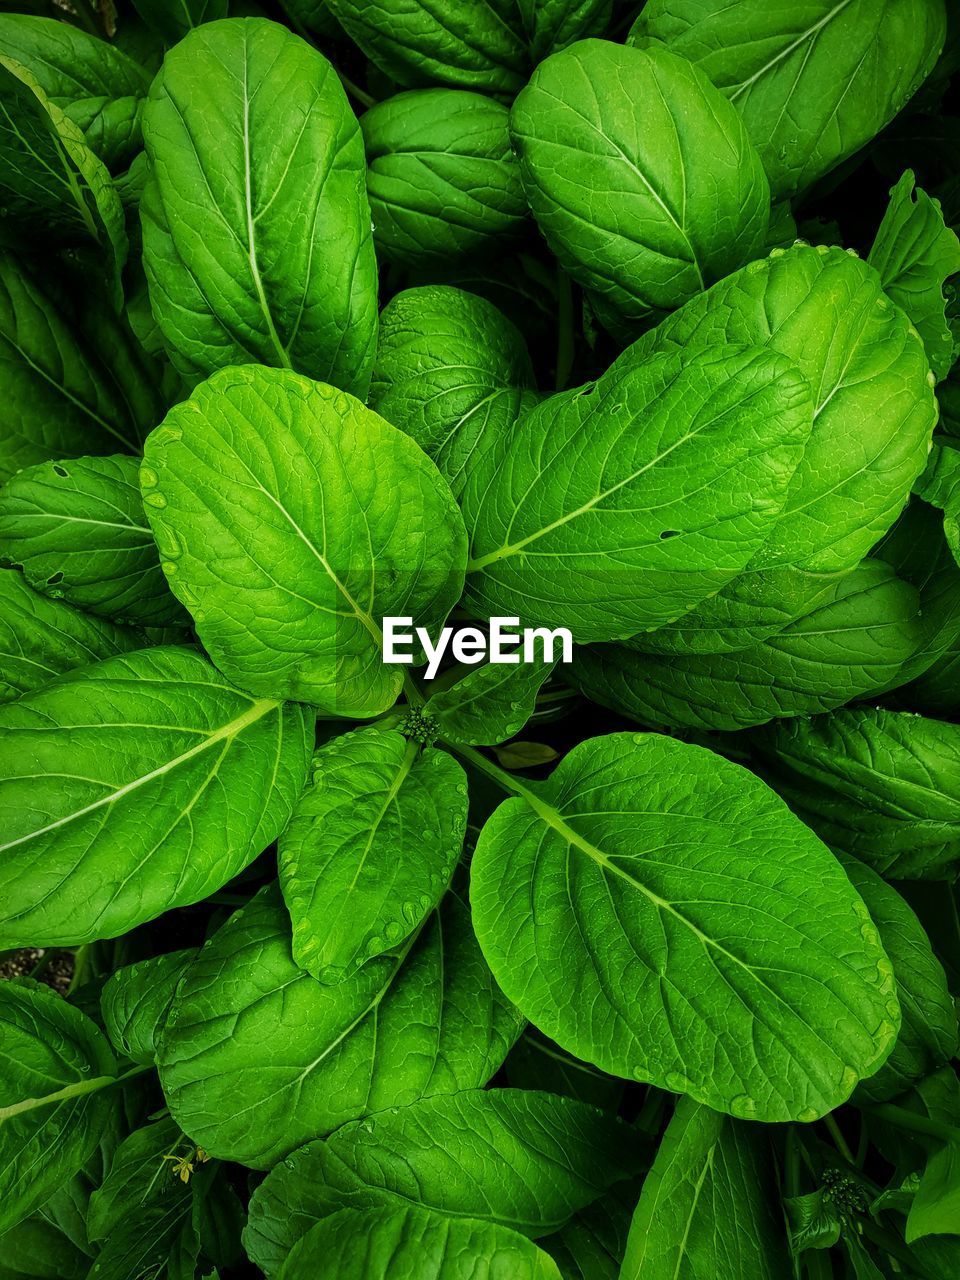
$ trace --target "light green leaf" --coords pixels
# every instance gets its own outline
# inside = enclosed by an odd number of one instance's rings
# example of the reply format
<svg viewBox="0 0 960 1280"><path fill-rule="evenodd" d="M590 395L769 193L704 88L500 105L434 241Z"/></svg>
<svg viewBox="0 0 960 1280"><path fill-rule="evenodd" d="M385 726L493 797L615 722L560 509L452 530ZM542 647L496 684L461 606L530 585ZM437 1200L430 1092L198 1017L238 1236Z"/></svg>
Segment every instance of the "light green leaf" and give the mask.
<svg viewBox="0 0 960 1280"><path fill-rule="evenodd" d="M435 262L446 264L493 253L523 231L528 210L509 136L507 107L483 95L451 89L430 89L398 94L372 107L360 118L367 160L367 187L376 246L385 260L416 268Z"/></svg>
<svg viewBox="0 0 960 1280"><path fill-rule="evenodd" d="M279 842L280 885L293 923L292 949L296 962L320 981L335 984L352 975L366 961L400 945L420 924L446 890L462 850L467 818L466 777L460 765L447 753L429 747L423 750L394 730L364 729L333 739L314 756L312 778Z"/></svg>
<svg viewBox="0 0 960 1280"><path fill-rule="evenodd" d="M173 592L192 613L204 647L228 677L255 694L310 702L341 716L368 717L389 709L402 689L402 668L383 665L381 622L386 615L413 616L416 625L433 627L442 621L461 593L466 534L456 503L438 471L409 438L345 393L285 371L243 367L218 373L173 411L147 441L141 475L145 506Z"/></svg>
<svg viewBox="0 0 960 1280"><path fill-rule="evenodd" d="M116 1082L116 1062L106 1040L94 1023L49 988L34 983L5 981L0 984L0 1057L6 1065L0 1077L0 1231L7 1230L32 1212L84 1165L98 1144L113 1097L103 1091Z"/></svg>
<svg viewBox="0 0 960 1280"><path fill-rule="evenodd" d="M636 1135L618 1119L586 1104L552 1094L508 1089L468 1092L425 1100L343 1127L325 1141L308 1144L279 1165L255 1192L244 1239L249 1255L271 1276L293 1245L314 1222L347 1207L365 1209L416 1204L455 1219L463 1216L505 1226L534 1237L551 1233L616 1182L629 1177L640 1168L642 1153Z"/></svg>
<svg viewBox="0 0 960 1280"><path fill-rule="evenodd" d="M955 341L948 324L945 311L944 284L948 278L960 272L960 239L945 223L939 202L915 185L914 174L909 169L891 191L889 204L869 255L869 262L879 273L886 294L902 308L920 333L933 371L939 379L944 378L955 360Z"/></svg>
<svg viewBox="0 0 960 1280"><path fill-rule="evenodd" d="M529 1240L509 1229L477 1221L444 1218L410 1206L369 1212L343 1210L317 1225L294 1249L278 1280L297 1280L304 1276L336 1276L338 1280L465 1280L499 1280L561 1280L555 1263Z"/></svg>
<svg viewBox="0 0 960 1280"><path fill-rule="evenodd" d="M30 69L9 54L4 44L0 59L0 189L6 226L27 239L53 240L70 244L94 242L102 251L118 305L120 298L119 277L128 249L122 204L105 165L88 146L79 127L49 98Z"/></svg>
<svg viewBox="0 0 960 1280"><path fill-rule="evenodd" d="M370 406L412 437L435 463L457 497L462 491L469 472L487 451L499 449L508 437L524 405L532 402L533 372L521 332L486 299L450 286L434 285L400 291L389 303L381 315L379 346L370 395Z"/></svg>
<svg viewBox="0 0 960 1280"><path fill-rule="evenodd" d="M280 25L260 19L230 19L198 27L168 53L144 110L143 128L151 172L141 205L145 264L153 312L176 367L193 382L224 366L257 363L295 369L362 395L367 391L376 340L376 267L364 179L363 147L359 128L334 69L318 51Z"/></svg>
<svg viewBox="0 0 960 1280"><path fill-rule="evenodd" d="M799 815L831 846L862 860L884 876L905 879L943 879L960 857L960 725L878 708L846 708L831 716L773 724L753 737L771 782Z"/></svg>
<svg viewBox="0 0 960 1280"><path fill-rule="evenodd" d="M897 114L932 70L943 45L946 30L944 0L777 0L738 0L732 7L728 0L649 0L629 38L654 37L700 67L735 105L763 159L776 198L803 190L869 141Z"/></svg>
<svg viewBox="0 0 960 1280"><path fill-rule="evenodd" d="M918 1189L908 1214L905 1233L907 1242L911 1243L925 1236L937 1234L960 1235L960 1144L951 1141L939 1151L931 1155L921 1176Z"/></svg>
<svg viewBox="0 0 960 1280"><path fill-rule="evenodd" d="M769 535L781 511L811 427L809 386L791 361L757 347L718 347L685 354L673 351L638 360L630 348L594 384L544 401L524 418L504 454L475 468L462 501L471 542L466 601L480 615L519 616L525 623L569 628L578 642L624 638L671 621L719 589L741 571Z"/></svg>
<svg viewBox="0 0 960 1280"><path fill-rule="evenodd" d="M638 49L595 39L578 43L542 63L514 102L509 123L529 205L549 246L569 275L626 318L640 320L652 309L670 310L762 251L769 226L770 194L765 171L739 116L699 69L656 43Z"/></svg>
<svg viewBox="0 0 960 1280"><path fill-rule="evenodd" d="M471 745L496 745L517 734L533 715L539 690L552 673L556 663L521 662L517 665L488 663L468 671L456 683L434 695L429 701L428 714L437 720L442 736L450 742Z"/></svg>
<svg viewBox="0 0 960 1280"><path fill-rule="evenodd" d="M645 724L734 731L781 718L815 714L890 686L924 641L926 632L916 589L896 576L888 564L868 559L850 574L833 579L830 593L818 606L763 642L741 651L673 656L649 655L623 645L598 645L577 652L571 678L580 690L596 701Z"/></svg>
<svg viewBox="0 0 960 1280"><path fill-rule="evenodd" d="M140 114L151 79L145 70L115 46L64 21L15 13L0 13L0 45L6 55L28 69L47 98L81 130L90 149L111 169L128 163L141 147Z"/></svg>
<svg viewBox="0 0 960 1280"><path fill-rule="evenodd" d="M0 568L0 702L5 702L41 687L66 671L142 646L143 638L137 632L120 627L106 620L92 617L63 602L40 595L27 586L19 572Z"/></svg>
<svg viewBox="0 0 960 1280"><path fill-rule="evenodd" d="M763 1130L724 1117L688 1099L681 1099L664 1135L653 1166L645 1181L634 1217L620 1276L622 1280L755 1280L785 1280L792 1268L768 1139Z"/></svg>
<svg viewBox="0 0 960 1280"><path fill-rule="evenodd" d="M448 893L419 936L399 956L375 958L337 986L323 986L297 966L291 954L289 920L278 892L271 886L238 912L209 941L181 984L167 1023L159 1055L161 1079L171 1111L186 1132L212 1154L264 1169L303 1143L360 1116L437 1093L450 1093L483 1085L499 1067L523 1022L497 989L470 930L466 909L454 893Z"/></svg>
<svg viewBox="0 0 960 1280"><path fill-rule="evenodd" d="M135 457L119 456L79 458L37 464L14 475L0 491L0 557L20 568L34 590L66 600L87 612L121 621L153 626L190 625L188 617L169 591L160 568L158 551L144 513L138 478L139 464Z"/></svg>
<svg viewBox="0 0 960 1280"><path fill-rule="evenodd" d="M197 949L187 949L167 953L116 969L107 980L101 993L100 1003L104 1026L116 1051L136 1062L149 1065L155 1062L157 1043L178 983L197 953Z"/></svg>
<svg viewBox="0 0 960 1280"><path fill-rule="evenodd" d="M748 567L753 572L788 566L814 573L833 573L852 569L893 524L925 464L938 411L926 351L905 315L884 296L879 275L854 255L836 248L799 246L753 263L695 298L634 344L632 360L638 361L665 350L684 352L728 342L766 345L792 359L813 390L813 427L801 462L794 472L783 513L768 531L766 542Z"/></svg>
<svg viewBox="0 0 960 1280"><path fill-rule="evenodd" d="M311 724L300 707L248 696L231 687L205 659L191 649L167 647L118 656L69 674L16 702L0 707L0 806L6 818L0 848L0 946L68 945L117 936L171 908L204 899L250 863L285 826L305 777Z"/></svg>
<svg viewBox="0 0 960 1280"><path fill-rule="evenodd" d="M483 828L472 863L471 900L479 942L501 988L540 1029L569 1051L604 1070L691 1096L717 1110L756 1120L816 1119L838 1105L889 1055L900 1022L892 972L864 906L831 854L757 777L709 751L657 735L616 733L582 743L569 752L545 784L527 785L497 810Z"/></svg>

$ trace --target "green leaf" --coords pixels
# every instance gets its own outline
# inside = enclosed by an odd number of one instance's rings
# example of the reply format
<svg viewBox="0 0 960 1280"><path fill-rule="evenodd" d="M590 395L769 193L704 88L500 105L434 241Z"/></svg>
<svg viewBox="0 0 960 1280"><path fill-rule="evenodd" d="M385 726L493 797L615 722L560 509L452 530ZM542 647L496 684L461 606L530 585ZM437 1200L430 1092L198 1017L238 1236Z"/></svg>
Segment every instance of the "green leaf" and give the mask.
<svg viewBox="0 0 960 1280"><path fill-rule="evenodd" d="M398 94L372 107L360 118L367 160L367 188L373 220L374 243L385 260L413 267L455 261L493 253L523 230L528 210L520 178L519 167L511 149L508 108L482 95L451 89L430 89Z"/></svg>
<svg viewBox="0 0 960 1280"><path fill-rule="evenodd" d="M391 79L405 88L438 83L511 97L525 84L531 62L577 39L604 30L610 14L611 0L521 0L504 4L502 0L459 0L456 4L439 6L428 0L327 0L327 5L354 42Z"/></svg>
<svg viewBox="0 0 960 1280"><path fill-rule="evenodd" d="M167 588L154 539L145 517L138 479L139 464L136 458L118 455L104 458L91 457L41 463L17 473L0 491L0 557L22 569L28 583L37 591L66 600L87 612L126 622L152 626L189 625L189 619Z"/></svg>
<svg viewBox="0 0 960 1280"><path fill-rule="evenodd" d="M768 536L781 511L811 426L809 387L791 361L756 347L720 347L682 355L673 351L638 360L630 348L593 385L548 399L526 415L504 454L475 468L462 502L471 542L466 601L480 616L505 615L550 627L567 626L579 642L624 638L671 621L719 589L741 571Z"/></svg>
<svg viewBox="0 0 960 1280"><path fill-rule="evenodd" d="M840 0L815 0L813 4L789 0L739 0L733 10L727 0L649 0L629 38L654 37L701 68L737 108L764 162L775 198L802 191L869 141L899 112L933 68L945 40L945 12L942 0Z"/></svg>
<svg viewBox="0 0 960 1280"><path fill-rule="evenodd" d="M815 608L763 642L739 651L675 656L647 655L630 646L600 645L578 651L571 675L576 687L601 704L647 724L730 731L758 725L777 718L811 715L889 687L925 639L925 626L915 588L900 580L886 563L867 560L850 574L832 579L829 593Z"/></svg>
<svg viewBox="0 0 960 1280"><path fill-rule="evenodd" d="M916 493L930 504L943 512L943 533L947 544L955 560L960 564L960 442L949 436L937 436L934 440L926 468L916 485Z"/></svg>
<svg viewBox="0 0 960 1280"><path fill-rule="evenodd" d="M307 1145L276 1167L254 1194L244 1239L249 1255L269 1275L273 1275L292 1246L315 1222L343 1208L399 1208L412 1202L451 1218L471 1218L510 1227L532 1237L552 1233L614 1183L631 1176L640 1167L641 1145L623 1122L588 1105L551 1094L508 1089L466 1092L422 1101L341 1128L327 1140Z"/></svg>
<svg viewBox="0 0 960 1280"><path fill-rule="evenodd" d="M0 1232L23 1220L86 1163L99 1142L113 1098L103 1091L116 1082L116 1063L109 1046L96 1025L50 989L32 982L0 982L0 1056L6 1065L0 1079Z"/></svg>
<svg viewBox="0 0 960 1280"><path fill-rule="evenodd" d="M902 896L868 866L854 858L840 858L853 885L862 898L879 933L882 944L892 964L902 1016L901 1028L891 1055L876 1074L858 1086L857 1101L880 1102L902 1094L911 1084L949 1062L958 1049L958 1019L944 971L919 920Z"/></svg>
<svg viewBox="0 0 960 1280"><path fill-rule="evenodd" d="M878 274L855 256L837 248L798 246L752 263L695 298L638 341L632 358L637 362L663 350L684 352L729 342L766 345L792 359L813 390L813 426L801 462L794 472L785 507L749 568L751 573L787 566L821 574L851 570L893 524L925 464L938 409L923 342L903 313L885 297Z"/></svg>
<svg viewBox="0 0 960 1280"><path fill-rule="evenodd" d="M920 1178L919 1186L907 1217L906 1239L909 1244L925 1236L936 1234L960 1235L960 1144L951 1142L930 1157Z"/></svg>
<svg viewBox="0 0 960 1280"><path fill-rule="evenodd" d="M180 986L164 1031L159 1057L161 1079L171 1112L186 1132L212 1154L264 1169L303 1143L360 1116L427 1096L481 1086L496 1072L523 1023L495 986L470 930L466 908L452 892L398 957L378 957L336 986L323 986L297 966L291 954L289 920L278 892L271 886L238 912L207 943Z"/></svg>
<svg viewBox="0 0 960 1280"><path fill-rule="evenodd" d="M494 753L498 761L504 768L514 770L537 767L549 763L558 758L559 752L548 744L518 741L494 748Z"/></svg>
<svg viewBox="0 0 960 1280"><path fill-rule="evenodd" d="M908 660L897 672L890 686L898 689L924 675L947 655L960 637L960 569L946 542L939 513L924 501L913 498L891 531L875 549L874 555L890 564L900 578L914 586L919 596L922 633L920 642ZM898 695L911 710L938 712L938 707L930 708L914 682Z"/></svg>
<svg viewBox="0 0 960 1280"><path fill-rule="evenodd" d="M367 1212L343 1210L317 1225L294 1249L278 1280L295 1280L306 1275L335 1274L339 1280L458 1280L469 1275L470 1280L497 1280L498 1276L515 1280L561 1280L555 1263L529 1240L509 1229L473 1220L450 1220L410 1207Z"/></svg>
<svg viewBox="0 0 960 1280"><path fill-rule="evenodd" d="M145 106L143 126L150 173L142 204L144 256L152 309L175 366L192 382L224 366L257 363L295 369L364 396L368 387L376 337L376 268L364 178L363 148L359 128L334 69L320 53L280 25L259 19L231 19L198 27L168 53Z"/></svg>
<svg viewBox="0 0 960 1280"><path fill-rule="evenodd" d="M68 945L116 936L171 908L204 899L250 863L285 826L306 774L308 722L301 707L251 697L232 688L206 660L190 649L168 647L119 656L63 676L50 685L0 709L0 806L5 816L0 869L0 946Z"/></svg>
<svg viewBox="0 0 960 1280"><path fill-rule="evenodd" d="M455 684L437 693L430 699L428 711L437 721L442 735L447 741L469 745L496 745L517 734L533 715L539 690L552 673L556 663L521 662L516 665L488 663L466 672Z"/></svg>
<svg viewBox="0 0 960 1280"><path fill-rule="evenodd" d="M822 1188L808 1194L784 1198L784 1205L790 1229L791 1248L798 1255L808 1250L830 1249L839 1242L843 1223L835 1205L826 1199Z"/></svg>
<svg viewBox="0 0 960 1280"><path fill-rule="evenodd" d="M85 1280L90 1267L90 1257L78 1249L58 1228L36 1213L0 1236L3 1262L0 1266L0 1280L23 1280L27 1277L43 1280Z"/></svg>
<svg viewBox="0 0 960 1280"><path fill-rule="evenodd" d="M203 645L227 676L255 694L310 702L341 716L373 716L391 707L404 680L400 667L383 665L381 622L386 615L412 616L416 624L432 627L441 622L460 595L465 554L464 526L449 489L433 465L410 439L350 396L288 372L244 367L218 373L175 409L147 440L141 477L145 506L174 595L192 612Z"/></svg>
<svg viewBox="0 0 960 1280"><path fill-rule="evenodd" d="M940 379L946 376L956 357L955 341L947 322L944 284L948 278L960 272L960 241L954 231L945 225L939 201L931 199L923 189L915 188L914 172L907 170L890 194L890 201L870 252L869 262L878 271L886 294L902 308L920 333L934 374Z"/></svg>
<svg viewBox="0 0 960 1280"><path fill-rule="evenodd" d="M166 1197L152 1198L137 1212L119 1222L106 1239L89 1274L88 1280L128 1280L131 1276L147 1280L168 1276L177 1280L193 1280L200 1245L191 1229L192 1201L190 1189L181 1183L173 1183ZM195 1246L189 1271L167 1271L167 1261L176 1256L185 1243L189 1251L192 1235Z"/></svg>
<svg viewBox="0 0 960 1280"><path fill-rule="evenodd" d="M461 853L467 820L466 777L460 765L444 751L420 748L397 732L366 728L334 739L314 756L312 778L279 842L280 883L293 925L292 948L295 962L322 982L335 984L350 976L367 961L400 945L415 931L446 890Z"/></svg>
<svg viewBox="0 0 960 1280"><path fill-rule="evenodd" d="M202 23L226 18L228 11L228 0L175 0L175 4L167 0L133 0L134 7L146 24L169 43L174 44Z"/></svg>
<svg viewBox="0 0 960 1280"><path fill-rule="evenodd" d="M510 125L526 194L538 226L567 273L628 319L640 319L652 309L670 310L761 252L769 223L770 192L763 166L737 113L698 68L656 44L637 49L595 39L579 43L541 63L512 106Z"/></svg>
<svg viewBox="0 0 960 1280"><path fill-rule="evenodd" d="M90 150L79 127L48 97L32 70L7 53L5 44L0 59L0 197L3 201L5 227L26 239L52 240L69 244L92 242L101 249L118 305L120 300L119 274L125 261L128 247L121 202L105 164Z"/></svg>
<svg viewBox="0 0 960 1280"><path fill-rule="evenodd" d="M151 1064L155 1062L157 1042L172 1001L178 983L197 953L197 949L186 949L163 954L115 970L105 983L101 995L101 1010L106 1031L117 1052L138 1063Z"/></svg>
<svg viewBox="0 0 960 1280"><path fill-rule="evenodd" d="M859 1078L872 1074L889 1054L900 1022L892 973L866 909L832 855L758 778L709 751L657 735L614 733L575 746L544 784L525 785L486 822L473 858L471 888L474 923L482 949L500 986L527 1017L568 1051L616 1075L650 1082L743 1118L771 1121L815 1119L847 1100Z"/></svg>
<svg viewBox="0 0 960 1280"><path fill-rule="evenodd" d="M625 1089L624 1082L601 1072L591 1065L577 1059L546 1038L534 1027L528 1026L512 1049L504 1065L504 1070L508 1083L513 1087L525 1089L537 1089L570 1097L616 1113Z"/></svg>
<svg viewBox="0 0 960 1280"><path fill-rule="evenodd" d="M140 114L151 79L147 72L117 47L61 20L5 12L0 15L0 43L6 55L28 69L49 101L83 132L87 146L111 169L127 164L141 147Z"/></svg>
<svg viewBox="0 0 960 1280"><path fill-rule="evenodd" d="M772 784L788 801L792 808L831 846L864 861L882 875L895 878L944 879L960 856L960 726L911 714L875 708L847 708L831 716L774 724L753 737Z"/></svg>
<svg viewBox="0 0 960 1280"><path fill-rule="evenodd" d="M165 1197L182 1186L171 1161L166 1160L165 1156L188 1155L194 1148L168 1116L133 1131L118 1147L107 1176L91 1196L87 1224L90 1241L102 1241L128 1218L138 1213L153 1199Z"/></svg>
<svg viewBox="0 0 960 1280"><path fill-rule="evenodd" d="M56 677L77 667L142 646L144 640L138 633L83 613L64 602L40 595L27 586L18 572L0 568L0 702L6 702L45 685Z"/></svg>
<svg viewBox="0 0 960 1280"><path fill-rule="evenodd" d="M469 472L487 451L499 449L510 433L524 405L532 401L533 374L524 340L519 331L488 300L449 286L435 285L401 291L392 299L381 315L379 346L370 395L370 406L412 437L435 463L456 497L462 492Z"/></svg>
<svg viewBox="0 0 960 1280"><path fill-rule="evenodd" d="M49 459L94 453L140 452L142 437L165 412L130 332L123 323L90 306L84 322L96 321L92 330L84 327L53 289L42 285L20 258L0 251L0 371L4 392L0 407L0 482L22 468Z"/></svg>
<svg viewBox="0 0 960 1280"><path fill-rule="evenodd" d="M601 1198L580 1211L556 1234L540 1241L541 1246L557 1261L565 1280L619 1280L633 1212L638 1198L639 1182L631 1181L617 1184Z"/></svg>
<svg viewBox="0 0 960 1280"><path fill-rule="evenodd" d="M776 1191L776 1180L767 1137L760 1129L724 1117L688 1099L681 1099L663 1138L654 1164L644 1183L631 1228L621 1274L622 1280L784 1280L791 1270L786 1233Z"/></svg>

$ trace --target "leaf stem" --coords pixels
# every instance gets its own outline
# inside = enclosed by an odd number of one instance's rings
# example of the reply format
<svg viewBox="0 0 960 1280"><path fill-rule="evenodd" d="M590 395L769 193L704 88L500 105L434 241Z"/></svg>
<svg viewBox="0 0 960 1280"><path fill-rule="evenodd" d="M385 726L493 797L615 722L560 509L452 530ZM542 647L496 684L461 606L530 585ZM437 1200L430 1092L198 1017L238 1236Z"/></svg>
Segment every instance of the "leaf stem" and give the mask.
<svg viewBox="0 0 960 1280"><path fill-rule="evenodd" d="M404 668L403 673L403 688L407 701L411 708L418 710L424 706L426 699L417 685L409 669Z"/></svg>
<svg viewBox="0 0 960 1280"><path fill-rule="evenodd" d="M451 752L459 755L489 777L508 793L530 799L535 799L535 792L518 779L498 766L474 748L458 744L448 743L444 740L445 744Z"/></svg>
<svg viewBox="0 0 960 1280"><path fill-rule="evenodd" d="M824 1117L823 1122L838 1151L851 1166L856 1165L853 1153L839 1127L833 1114L828 1114Z"/></svg>
<svg viewBox="0 0 960 1280"><path fill-rule="evenodd" d="M890 1103L882 1103L865 1108L866 1113L906 1131L937 1138L944 1142L953 1142L960 1143L960 1127L940 1122Z"/></svg>
<svg viewBox="0 0 960 1280"><path fill-rule="evenodd" d="M365 107L368 109L377 105L377 99L361 88L357 85L340 69L337 69L337 74L347 93L353 97Z"/></svg>

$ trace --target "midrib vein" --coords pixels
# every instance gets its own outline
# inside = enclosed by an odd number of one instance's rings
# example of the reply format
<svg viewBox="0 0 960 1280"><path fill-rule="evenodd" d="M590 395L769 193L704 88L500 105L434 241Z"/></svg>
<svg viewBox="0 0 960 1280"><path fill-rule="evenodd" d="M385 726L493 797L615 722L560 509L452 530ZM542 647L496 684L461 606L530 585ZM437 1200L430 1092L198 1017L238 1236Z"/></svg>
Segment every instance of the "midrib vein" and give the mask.
<svg viewBox="0 0 960 1280"><path fill-rule="evenodd" d="M1 846L0 851L6 851L63 827L120 800L156 779L187 763L224 740L238 735L248 726L281 705L277 700L258 700L251 703L250 708L240 716L223 725L194 747L91 803L43 827L27 833ZM176 732L178 727L172 724L169 731Z"/></svg>

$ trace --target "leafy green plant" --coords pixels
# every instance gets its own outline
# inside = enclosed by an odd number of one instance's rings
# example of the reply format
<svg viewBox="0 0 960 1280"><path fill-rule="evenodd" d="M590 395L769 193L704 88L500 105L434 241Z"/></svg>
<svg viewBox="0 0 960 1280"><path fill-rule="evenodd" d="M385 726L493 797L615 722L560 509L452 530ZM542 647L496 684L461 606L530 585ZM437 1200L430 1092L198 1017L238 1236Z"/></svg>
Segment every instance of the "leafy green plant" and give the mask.
<svg viewBox="0 0 960 1280"><path fill-rule="evenodd" d="M0 14L0 1280L954 1280L960 1272L960 377L957 23L942 0L311 0L27 1Z"/></svg>

